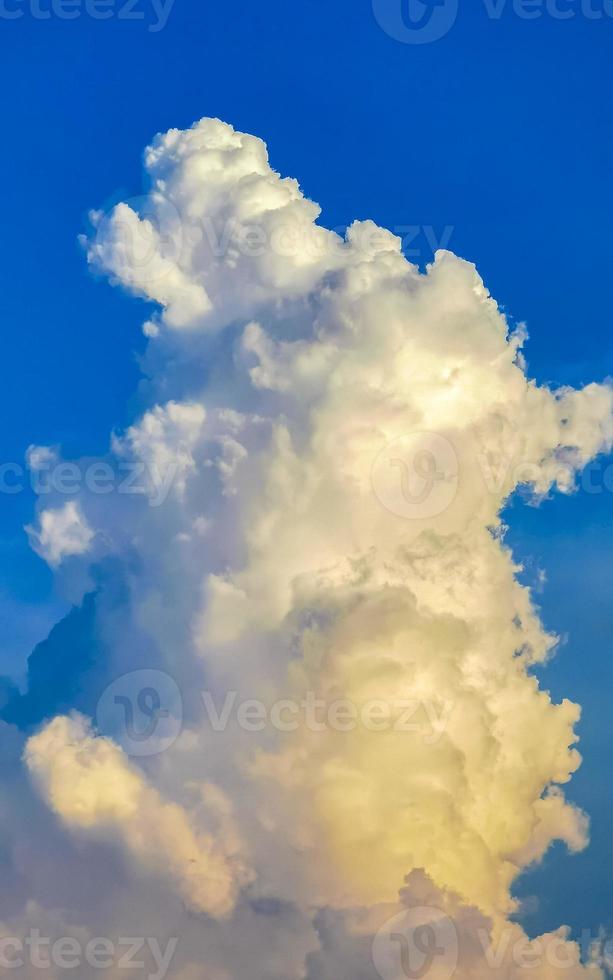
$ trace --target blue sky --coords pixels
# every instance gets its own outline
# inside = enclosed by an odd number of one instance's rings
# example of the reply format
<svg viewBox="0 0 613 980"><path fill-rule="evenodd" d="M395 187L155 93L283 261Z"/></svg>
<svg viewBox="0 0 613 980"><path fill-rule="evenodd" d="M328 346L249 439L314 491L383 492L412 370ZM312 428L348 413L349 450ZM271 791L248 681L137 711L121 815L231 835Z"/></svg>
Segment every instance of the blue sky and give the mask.
<svg viewBox="0 0 613 980"><path fill-rule="evenodd" d="M297 177L306 193L321 204L328 227L343 226L356 217L373 219L388 228L420 228L411 243L422 266L431 259L434 238L477 264L488 288L515 321L527 321L530 337L526 351L531 375L557 386L603 379L613 372L611 292L613 188L612 17L590 18L580 3L565 6L576 15L562 20L543 8L541 17L526 20L509 4L496 20L480 0L460 3L457 19L445 37L424 45L400 43L378 25L370 0L317 0L219 3L177 0L163 29L154 33L147 0L140 1L145 20L37 19L28 1L19 20L0 19L3 225L0 238L4 340L0 387L2 461L21 462L27 445L62 443L66 456L104 452L111 431L137 416L142 306L90 274L76 237L87 228L87 211L142 193L141 152L153 134L210 114L267 140L274 168ZM543 868L526 875L519 892L540 897L524 921L536 931L570 921L575 931L612 923L613 852L610 847L610 770L613 613L611 603L612 492L583 492L533 508L509 507L510 541L526 565L527 582L544 568L549 579L539 597L547 627L569 637L542 678L557 698L572 697L585 707L581 729L585 762L569 793L593 818L593 847L576 858L555 849ZM23 527L32 517L33 495L24 493L0 499L0 612L7 646L5 671L17 673L31 649L67 606L55 592L50 571L29 548Z"/></svg>

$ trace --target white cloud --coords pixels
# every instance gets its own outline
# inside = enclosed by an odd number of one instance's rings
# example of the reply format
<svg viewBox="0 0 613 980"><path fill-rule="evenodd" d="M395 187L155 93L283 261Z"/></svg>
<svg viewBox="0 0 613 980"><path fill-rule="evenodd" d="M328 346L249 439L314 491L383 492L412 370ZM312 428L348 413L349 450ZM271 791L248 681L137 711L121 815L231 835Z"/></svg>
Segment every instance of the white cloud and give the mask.
<svg viewBox="0 0 613 980"><path fill-rule="evenodd" d="M526 332L513 332L471 264L442 251L423 275L402 256L398 238L368 222L355 222L344 239L318 225L319 207L271 169L264 143L213 119L159 136L144 157L153 188L149 196L97 219L89 261L161 308L147 323L150 408L112 446L122 461L143 463L152 481L151 495L88 498L43 513L32 543L51 564L89 549L93 535L83 513L113 542L114 571L127 597L117 613L112 585L102 586L97 620L117 675L144 666L170 672L198 702L198 686L247 698L390 705L397 726L382 732L360 724L347 733L331 727L250 733L233 726L216 733L192 704L180 739L142 773L110 739L97 737L82 718L57 718L28 743L27 759L42 794L71 837L116 842L132 861L133 875L118 902L131 923L164 921L166 892L135 902L150 875L164 879L194 910L229 919L196 938L183 920L189 950L175 968L185 978L201 960L212 979L371 978L369 951L380 913L395 910L407 874L424 867L432 900L450 907L463 930L476 923L497 939L508 930L523 942L521 927L511 924L513 882L558 839L576 851L588 842L587 818L563 796L580 759L576 749L577 705L552 702L531 671L554 650L505 541L500 515L508 497L522 487L536 501L557 490L570 493L584 464L613 445L613 393L607 384L555 391L528 378L520 351ZM414 726L403 731L404 701L423 706L442 723L434 740ZM457 977L481 976L482 960L470 948ZM310 924L315 908L336 919L334 929L315 935ZM358 911L364 919L358 952L345 936ZM185 802L194 785L210 787L195 810ZM550 978L560 973L547 962L536 976ZM577 960L569 976L586 974Z"/></svg>
<svg viewBox="0 0 613 980"><path fill-rule="evenodd" d="M226 825L218 842L209 833L198 828L185 810L176 803L166 801L129 762L120 749L109 739L97 737L83 716L57 717L27 743L25 757L27 765L52 809L71 829L103 839L116 839L143 869L171 877L188 906L197 912L205 912L216 918L223 918L232 912L240 884L249 881L247 869L236 853L237 845L229 830L231 815L224 799L210 787L202 786L202 796L219 809Z"/></svg>
<svg viewBox="0 0 613 980"><path fill-rule="evenodd" d="M31 470L36 472L49 467L56 463L59 457L57 448L54 447L30 445L26 452L26 460L28 465Z"/></svg>
<svg viewBox="0 0 613 980"><path fill-rule="evenodd" d="M116 454L140 461L144 466L150 494L156 495L162 487L168 489L172 486L179 497L183 496L189 475L196 468L192 453L199 439L206 417L205 409L197 403L184 403L170 402L163 406L158 406L145 414L138 424L130 427L122 439L113 439Z"/></svg>
<svg viewBox="0 0 613 980"><path fill-rule="evenodd" d="M38 529L29 525L26 529L33 549L53 567L59 566L66 557L87 554L95 533L89 526L86 519L79 506L75 501L70 501L56 509L46 509L40 512Z"/></svg>

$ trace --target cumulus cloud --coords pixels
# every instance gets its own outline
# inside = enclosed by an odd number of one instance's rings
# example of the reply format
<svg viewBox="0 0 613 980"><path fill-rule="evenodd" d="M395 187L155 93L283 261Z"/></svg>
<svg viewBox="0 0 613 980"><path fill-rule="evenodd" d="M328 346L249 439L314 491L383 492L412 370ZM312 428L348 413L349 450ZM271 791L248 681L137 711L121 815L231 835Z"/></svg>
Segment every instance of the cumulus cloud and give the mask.
<svg viewBox="0 0 613 980"><path fill-rule="evenodd" d="M30 469L35 472L53 465L58 459L58 452L56 447L30 445L26 452L26 460Z"/></svg>
<svg viewBox="0 0 613 980"><path fill-rule="evenodd" d="M59 566L66 557L84 555L89 549L95 535L76 501L70 501L60 507L45 509L40 514L39 527L28 526L27 530L33 547L52 567Z"/></svg>
<svg viewBox="0 0 613 980"><path fill-rule="evenodd" d="M110 739L96 738L83 716L75 715L71 718L59 716L27 743L25 760L53 811L72 829L117 840L144 869L170 875L189 907L222 919L232 911L241 880L247 881L249 876L246 868L237 857L238 844L231 833L231 814L220 800L224 824L223 837L226 847L196 827L185 810L175 803L163 800ZM212 787L202 786L202 794L211 796Z"/></svg>
<svg viewBox="0 0 613 980"><path fill-rule="evenodd" d="M192 452L198 441L206 416L205 410L199 403L184 403L170 402L163 406L158 406L145 414L138 424L130 427L123 438L114 438L113 444L116 454L142 463L148 482L147 489L150 495L158 493L161 487L173 488L180 497L184 494L187 478L196 467Z"/></svg>
<svg viewBox="0 0 613 980"><path fill-rule="evenodd" d="M533 673L555 650L506 542L501 510L516 491L538 502L554 492L572 493L582 467L613 444L613 393L608 384L553 390L528 377L522 351L526 330L512 330L472 265L442 250L424 273L406 260L397 237L368 221L354 223L343 238L317 224L321 209L271 167L263 142L209 118L158 137L144 155L151 188L147 196L95 217L88 260L117 283L158 305L147 322L143 416L111 441L116 459L143 464L152 482L147 494L92 498L86 488L61 510L43 509L31 543L53 566L74 555L97 581L97 623L107 659L82 682L94 704L107 683L147 667L170 674L183 687L184 731L166 751L148 760L129 759L108 732L97 733L82 716L58 716L28 740L24 756L38 793L63 826L68 848L84 840L121 850L131 869L113 902L134 928L153 929L174 909L165 885L201 918L196 936L189 919L179 920L185 946L172 967L177 978L206 975L212 979L399 980L388 942L383 966L377 956L386 922L420 907L450 919L458 942L458 977L521 975L530 965L506 957L493 966L479 936L514 949L528 939L514 922L513 882L557 840L578 851L588 843L588 821L564 793L581 760L576 747L577 705L553 702ZM537 977L600 975L563 930L540 940ZM227 693L275 708L277 725L212 724L198 696L198 685L221 706ZM105 560L95 564L89 550L94 535L84 515L105 535ZM399 923L410 952L415 925ZM443 980L446 961L441 957L431 977ZM108 923L108 914L96 905L91 919Z"/></svg>
<svg viewBox="0 0 613 980"><path fill-rule="evenodd" d="M476 908L464 905L454 893L437 889L421 868L408 875L398 902L392 905L321 912L315 921L321 948L307 956L307 980L404 980L408 976L427 976L439 980L492 977L496 980L513 980L530 975L541 980L557 980L567 976L569 980L600 975L599 954L595 944L583 947L569 939L568 930L562 928L532 941L515 922L499 929Z"/></svg>

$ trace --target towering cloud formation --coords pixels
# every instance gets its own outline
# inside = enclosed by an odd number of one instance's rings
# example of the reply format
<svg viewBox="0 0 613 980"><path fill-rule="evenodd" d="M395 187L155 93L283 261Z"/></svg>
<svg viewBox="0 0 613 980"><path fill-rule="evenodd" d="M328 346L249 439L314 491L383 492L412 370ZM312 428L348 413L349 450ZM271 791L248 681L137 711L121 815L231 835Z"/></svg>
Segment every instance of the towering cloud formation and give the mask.
<svg viewBox="0 0 613 980"><path fill-rule="evenodd" d="M78 709L92 713L107 684L143 668L175 679L184 697L183 733L155 756L134 747L117 713L97 710L98 737L81 715L54 718L26 744L25 761L38 791L63 828L63 849L94 839L127 856L119 909L146 936L170 915L184 941L173 968L176 977L400 980L426 952L415 938L417 926L435 937L430 976L487 976L579 977L592 972L563 931L528 947L528 960L513 955L525 936L511 925L513 881L557 839L579 850L587 841L587 820L562 793L579 762L574 729L580 710L570 702L554 705L531 672L553 649L505 542L500 509L519 486L537 499L555 490L569 493L582 466L613 445L613 392L606 385L551 391L526 377L520 330L513 333L471 264L442 251L424 274L402 257L400 240L368 221L352 224L344 239L316 224L320 209L270 167L264 143L208 118L186 132L174 130L156 139L144 157L152 186L146 198L95 217L88 260L159 309L145 324L148 404L141 420L113 439L111 459L134 464L141 493L102 495L86 487L71 504L46 500L31 540L47 560L97 584L98 627L105 657L84 672ZM97 930L118 928L103 900L90 910ZM173 904L175 897L203 919L198 928ZM164 688L143 692L164 712ZM395 944L398 932L407 940L409 961Z"/></svg>

